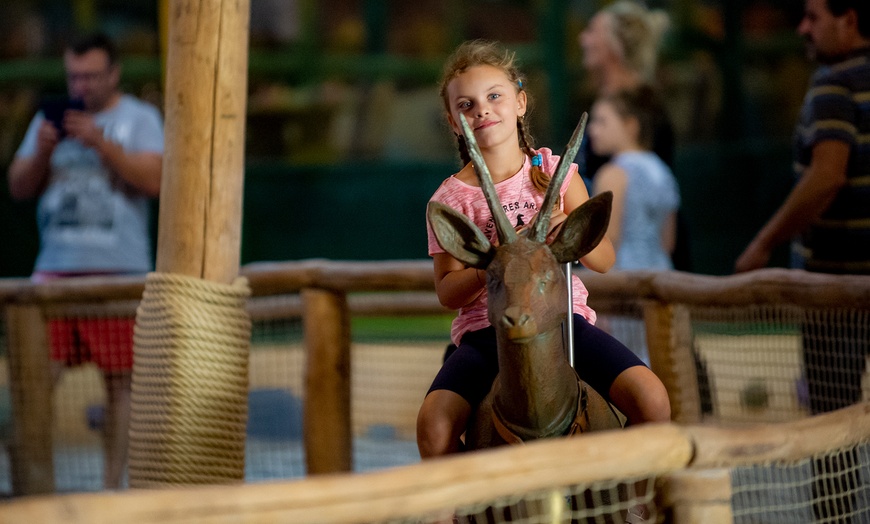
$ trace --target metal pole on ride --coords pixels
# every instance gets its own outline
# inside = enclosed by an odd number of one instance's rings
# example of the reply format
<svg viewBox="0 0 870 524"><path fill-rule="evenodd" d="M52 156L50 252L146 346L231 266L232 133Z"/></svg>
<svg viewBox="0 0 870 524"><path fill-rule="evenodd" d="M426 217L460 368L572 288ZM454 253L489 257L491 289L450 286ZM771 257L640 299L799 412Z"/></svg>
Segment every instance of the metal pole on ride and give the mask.
<svg viewBox="0 0 870 524"><path fill-rule="evenodd" d="M573 293L572 270L572 262L568 261L564 266L566 281L568 300L567 298L568 313L564 332L565 336L565 345L570 365L574 369L574 353L573 348L574 344L573 315Z"/></svg>

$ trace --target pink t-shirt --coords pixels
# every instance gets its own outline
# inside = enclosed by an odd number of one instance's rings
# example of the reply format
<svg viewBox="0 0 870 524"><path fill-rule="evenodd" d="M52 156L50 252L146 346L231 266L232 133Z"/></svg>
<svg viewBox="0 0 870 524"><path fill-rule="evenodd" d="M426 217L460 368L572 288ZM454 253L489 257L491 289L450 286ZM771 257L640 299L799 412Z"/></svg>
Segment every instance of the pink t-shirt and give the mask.
<svg viewBox="0 0 870 524"><path fill-rule="evenodd" d="M493 219L480 187L469 185L457 179L455 175L446 179L431 197L430 202L438 201L467 216L493 242L497 236ZM544 195L534 187L529 177L531 166L530 160L527 156L523 167L517 174L495 185L496 191L509 220L515 227L528 224L537 213L543 202ZM460 309L452 324L451 339L457 345L465 333L488 327L487 294L485 290L474 301ZM593 325L596 320L596 314L587 304L588 292L581 280L574 274L573 279L573 312L581 315ZM560 157L552 154L549 148L542 148L537 151L542 155L544 172L553 175ZM431 226L427 223L429 256L445 252L438 244ZM564 195L572 178L577 172L577 165L572 163L568 176L560 189L560 195Z"/></svg>

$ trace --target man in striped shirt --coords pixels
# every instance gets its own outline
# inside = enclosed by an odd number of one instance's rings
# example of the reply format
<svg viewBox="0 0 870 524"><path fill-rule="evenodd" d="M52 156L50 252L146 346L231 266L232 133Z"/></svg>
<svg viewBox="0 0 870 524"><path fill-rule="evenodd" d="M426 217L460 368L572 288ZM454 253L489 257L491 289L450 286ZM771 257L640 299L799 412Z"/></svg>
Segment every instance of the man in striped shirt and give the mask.
<svg viewBox="0 0 870 524"><path fill-rule="evenodd" d="M801 234L796 246L807 270L830 273L870 274L870 3L866 0L806 0L805 13L797 32L806 39L809 56L821 63L804 101L795 135L795 166L797 183L781 207L760 231L736 261L736 272L748 271L766 266L775 247Z"/></svg>
<svg viewBox="0 0 870 524"><path fill-rule="evenodd" d="M735 271L748 271L766 266L773 248L800 234L796 254L805 261L805 270L842 274L870 274L870 0L806 0L804 15L797 32L806 39L809 56L820 63L805 98L795 133L795 169L797 183L781 207L759 232L736 262ZM836 313L825 311L802 325L803 356L811 414L827 412L858 402L862 397L861 381L870 349L867 327L856 320L838 323ZM859 473L856 449L813 460L812 510L817 520L844 522L862 521L855 493L865 481Z"/></svg>

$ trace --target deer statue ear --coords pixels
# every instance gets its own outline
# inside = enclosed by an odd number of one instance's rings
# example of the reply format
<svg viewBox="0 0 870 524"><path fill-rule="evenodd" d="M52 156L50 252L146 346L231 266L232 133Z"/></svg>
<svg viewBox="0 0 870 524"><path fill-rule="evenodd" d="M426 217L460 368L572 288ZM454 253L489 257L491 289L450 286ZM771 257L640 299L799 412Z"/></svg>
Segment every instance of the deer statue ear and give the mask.
<svg viewBox="0 0 870 524"><path fill-rule="evenodd" d="M589 199L580 206L571 212L550 247L551 250L558 262L563 263L576 261L590 252L598 245L603 238L609 224L613 196L611 192L607 191Z"/></svg>
<svg viewBox="0 0 870 524"><path fill-rule="evenodd" d="M493 258L496 249L477 227L466 216L439 202L430 202L427 211L428 219L439 245L456 259L469 266L479 269L485 269Z"/></svg>

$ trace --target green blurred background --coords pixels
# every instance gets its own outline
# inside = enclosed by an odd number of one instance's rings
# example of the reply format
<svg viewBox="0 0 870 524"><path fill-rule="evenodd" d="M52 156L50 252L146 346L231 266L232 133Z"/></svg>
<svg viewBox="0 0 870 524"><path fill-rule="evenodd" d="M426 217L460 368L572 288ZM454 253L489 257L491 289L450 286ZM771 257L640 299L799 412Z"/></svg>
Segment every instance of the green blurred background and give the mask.
<svg viewBox="0 0 870 524"><path fill-rule="evenodd" d="M591 106L592 91L583 72L577 36L595 11L608 2L584 0L251 0L251 33L242 262L320 258L359 260L426 258L425 203L442 180L458 168L452 137L443 120L436 84L442 62L457 43L469 38L497 38L519 53L535 104L530 118L537 143L561 152L582 112ZM782 201L792 184L790 146L792 129L812 68L794 31L804 8L799 0L648 1L648 5L668 11L672 20L658 74L677 133L676 175L680 184L688 235L690 271L707 274L728 274L743 247ZM0 165L5 172L41 96L64 91L60 54L69 35L92 29L103 29L119 42L124 58L123 88L162 107L161 16L170 0L5 0L0 35ZM29 275L38 245L33 202L12 203L5 183L0 194L0 277ZM785 248L775 254L773 265L788 265Z"/></svg>

